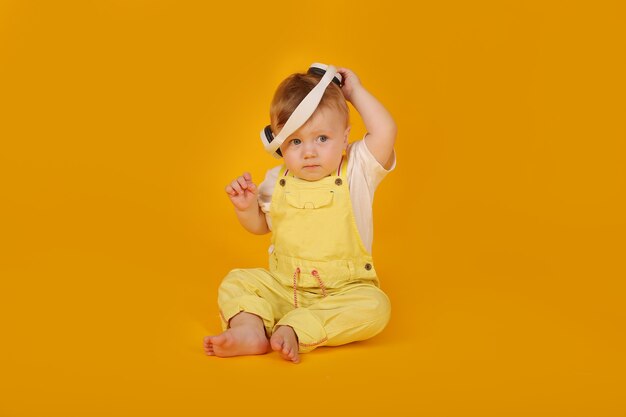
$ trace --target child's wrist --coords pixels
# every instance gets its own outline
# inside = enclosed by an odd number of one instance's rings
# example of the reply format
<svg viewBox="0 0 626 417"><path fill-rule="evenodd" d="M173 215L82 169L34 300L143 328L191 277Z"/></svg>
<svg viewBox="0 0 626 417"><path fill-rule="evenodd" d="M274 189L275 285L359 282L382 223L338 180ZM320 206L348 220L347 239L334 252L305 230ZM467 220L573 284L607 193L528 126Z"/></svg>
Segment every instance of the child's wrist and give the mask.
<svg viewBox="0 0 626 417"><path fill-rule="evenodd" d="M252 204L248 207L243 209L241 209L235 206L235 211L239 214L245 214L243 215L255 213L259 208L260 206L257 204Z"/></svg>
<svg viewBox="0 0 626 417"><path fill-rule="evenodd" d="M362 98L367 92L367 91L363 86L359 84L358 86L354 86L351 91L348 99L349 102L356 107L357 107L362 100Z"/></svg>
<svg viewBox="0 0 626 417"><path fill-rule="evenodd" d="M353 86L351 96L353 97L356 95L360 94L365 91L366 91L365 87L361 84L357 84Z"/></svg>

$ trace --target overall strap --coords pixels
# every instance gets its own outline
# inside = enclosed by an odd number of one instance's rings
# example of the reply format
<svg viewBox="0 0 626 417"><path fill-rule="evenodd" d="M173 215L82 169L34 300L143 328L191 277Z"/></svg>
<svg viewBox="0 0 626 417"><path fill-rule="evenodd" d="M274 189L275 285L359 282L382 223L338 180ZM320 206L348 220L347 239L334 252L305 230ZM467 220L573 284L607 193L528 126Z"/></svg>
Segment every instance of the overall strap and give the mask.
<svg viewBox="0 0 626 417"><path fill-rule="evenodd" d="M287 166L283 164L280 169L278 174L278 178L280 181L280 178L288 175L289 174L289 170L285 167Z"/></svg>
<svg viewBox="0 0 626 417"><path fill-rule="evenodd" d="M347 175L347 165L348 165L346 156L343 156L337 171L336 174L338 176L345 179Z"/></svg>

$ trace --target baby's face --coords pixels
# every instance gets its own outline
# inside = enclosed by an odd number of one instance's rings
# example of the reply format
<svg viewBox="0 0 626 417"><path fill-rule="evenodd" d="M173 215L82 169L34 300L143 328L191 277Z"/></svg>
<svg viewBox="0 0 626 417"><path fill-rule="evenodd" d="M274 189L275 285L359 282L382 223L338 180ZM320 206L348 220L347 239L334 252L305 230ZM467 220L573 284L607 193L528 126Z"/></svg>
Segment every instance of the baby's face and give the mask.
<svg viewBox="0 0 626 417"><path fill-rule="evenodd" d="M323 107L317 109L304 125L286 139L280 147L286 167L297 177L309 181L315 181L337 172L343 153L347 146L350 127L345 128L345 120L341 113L332 109Z"/></svg>

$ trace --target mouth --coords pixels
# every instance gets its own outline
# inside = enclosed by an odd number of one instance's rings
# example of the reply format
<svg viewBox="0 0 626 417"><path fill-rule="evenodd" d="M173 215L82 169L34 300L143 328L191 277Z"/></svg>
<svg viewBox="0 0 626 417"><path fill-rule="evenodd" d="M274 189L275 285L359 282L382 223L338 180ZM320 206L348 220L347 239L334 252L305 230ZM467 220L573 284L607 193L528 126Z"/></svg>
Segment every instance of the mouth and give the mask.
<svg viewBox="0 0 626 417"><path fill-rule="evenodd" d="M306 165L302 167L305 169L314 169L320 167L320 165Z"/></svg>

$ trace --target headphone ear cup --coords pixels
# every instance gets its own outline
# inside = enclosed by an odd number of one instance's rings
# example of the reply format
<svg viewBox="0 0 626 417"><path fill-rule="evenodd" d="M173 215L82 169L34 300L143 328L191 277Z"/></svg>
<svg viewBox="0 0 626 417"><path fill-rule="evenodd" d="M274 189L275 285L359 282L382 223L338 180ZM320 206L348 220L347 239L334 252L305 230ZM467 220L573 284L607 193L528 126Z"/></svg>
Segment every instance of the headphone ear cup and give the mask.
<svg viewBox="0 0 626 417"><path fill-rule="evenodd" d="M266 140L268 144L272 142L274 140L274 136L272 131L271 129L271 125L267 125L264 129L264 133ZM276 149L276 151L275 152L282 157L282 153L281 153L280 149Z"/></svg>
<svg viewBox="0 0 626 417"><path fill-rule="evenodd" d="M306 72L309 74L314 74L323 77L326 72L328 65L319 63L313 63ZM341 74L338 73L333 77L332 82L341 87L343 86L343 80Z"/></svg>
<svg viewBox="0 0 626 417"><path fill-rule="evenodd" d="M267 125L264 129L265 136L268 143L270 143L274 140L274 136L271 130L271 125Z"/></svg>

